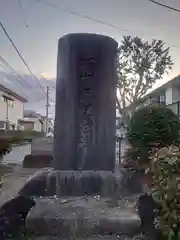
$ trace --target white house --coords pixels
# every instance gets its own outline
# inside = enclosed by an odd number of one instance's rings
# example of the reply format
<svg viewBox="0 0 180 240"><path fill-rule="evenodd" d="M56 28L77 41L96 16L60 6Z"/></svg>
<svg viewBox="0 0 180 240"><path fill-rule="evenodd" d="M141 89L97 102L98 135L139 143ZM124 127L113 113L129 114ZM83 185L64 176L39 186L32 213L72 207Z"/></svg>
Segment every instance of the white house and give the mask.
<svg viewBox="0 0 180 240"><path fill-rule="evenodd" d="M27 101L25 98L14 92L1 84L0 85L0 129L9 129L14 130L18 128L18 121L19 119L23 119L24 109L24 103L28 102Z"/></svg>
<svg viewBox="0 0 180 240"><path fill-rule="evenodd" d="M160 104L165 106L169 108L176 114L180 117L180 75L179 75L174 78L147 94L135 103L131 104L127 107L127 112L131 117L132 111L132 110L136 109L136 110L142 107L152 104Z"/></svg>
<svg viewBox="0 0 180 240"><path fill-rule="evenodd" d="M126 114L130 117L131 117L133 111L151 104L160 104L169 108L176 114L180 117L180 75L179 75L174 78L166 83L147 94L136 102L132 104L129 105L126 109ZM121 117L116 118L116 124L117 128L116 133L118 136L122 137L126 135L126 129L121 123ZM123 155L127 146L128 148L128 143L124 142L122 147L123 149Z"/></svg>
<svg viewBox="0 0 180 240"><path fill-rule="evenodd" d="M52 118L48 118L48 122L46 121L46 117L41 115L41 114L29 109L25 109L24 112L24 118L31 119L40 119L43 123L43 131L46 132L46 130L48 134L53 133L54 123L54 119ZM48 124L48 126L45 125Z"/></svg>
<svg viewBox="0 0 180 240"><path fill-rule="evenodd" d="M44 125L42 120L37 118L32 118L34 117L30 118L30 117L28 118L20 119L19 122L20 127L21 125L21 130L27 131L31 131L42 132L44 131Z"/></svg>

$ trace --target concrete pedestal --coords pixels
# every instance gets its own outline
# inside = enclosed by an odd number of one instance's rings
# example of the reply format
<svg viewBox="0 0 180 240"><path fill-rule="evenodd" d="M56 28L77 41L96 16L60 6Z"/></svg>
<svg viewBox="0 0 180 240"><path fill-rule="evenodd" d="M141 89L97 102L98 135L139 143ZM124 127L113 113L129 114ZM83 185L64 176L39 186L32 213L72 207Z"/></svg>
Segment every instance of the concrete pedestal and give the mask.
<svg viewBox="0 0 180 240"><path fill-rule="evenodd" d="M90 196L99 195L103 197L111 197L118 196L118 198L126 196L133 194L137 194L142 192L142 183L140 174L130 173L124 169L119 169L115 172L105 171L63 171L55 170L52 168L45 168L32 175L19 192L20 195L31 197L36 196L38 197L43 196L53 196L55 195L60 197L65 196Z"/></svg>
<svg viewBox="0 0 180 240"><path fill-rule="evenodd" d="M47 198L39 200L34 208L31 209L26 220L26 225L29 230L37 236L49 236L66 237L69 239L76 239L76 237L84 237L96 235L100 234L101 235L112 234L129 235L133 236L139 231L140 227L140 218L133 209L129 209L120 207L116 207L108 206L108 199L102 198L84 197L79 198L69 198L49 199Z"/></svg>
<svg viewBox="0 0 180 240"><path fill-rule="evenodd" d="M106 197L110 197L116 195L121 185L121 181L123 176L120 172L119 174L108 171L60 171L52 169L44 169L34 174L32 177L31 177L20 191L19 193L20 195L32 197L33 196L41 197L48 196L56 196L60 197L65 196L93 196L98 195Z"/></svg>

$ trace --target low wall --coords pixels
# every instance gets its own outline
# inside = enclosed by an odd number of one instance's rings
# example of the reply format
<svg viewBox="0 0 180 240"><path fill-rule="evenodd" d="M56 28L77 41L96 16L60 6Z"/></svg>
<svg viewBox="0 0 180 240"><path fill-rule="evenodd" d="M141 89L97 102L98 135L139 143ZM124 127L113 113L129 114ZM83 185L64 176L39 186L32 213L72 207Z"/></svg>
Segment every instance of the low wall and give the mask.
<svg viewBox="0 0 180 240"><path fill-rule="evenodd" d="M52 165L52 163L53 159L51 155L33 155L29 154L31 155L26 155L24 158L23 164L23 168L38 168L51 167Z"/></svg>
<svg viewBox="0 0 180 240"><path fill-rule="evenodd" d="M50 155L52 156L53 140L51 137L44 137L46 138L42 138L34 139L31 144L31 155L35 156L40 155Z"/></svg>
<svg viewBox="0 0 180 240"><path fill-rule="evenodd" d="M41 138L46 134L42 132L30 131L19 131L11 130L13 131L7 130L9 131L1 130L0 129L0 134L1 138L11 138L24 139L28 138L27 139L31 138L29 139L38 138L36 137Z"/></svg>

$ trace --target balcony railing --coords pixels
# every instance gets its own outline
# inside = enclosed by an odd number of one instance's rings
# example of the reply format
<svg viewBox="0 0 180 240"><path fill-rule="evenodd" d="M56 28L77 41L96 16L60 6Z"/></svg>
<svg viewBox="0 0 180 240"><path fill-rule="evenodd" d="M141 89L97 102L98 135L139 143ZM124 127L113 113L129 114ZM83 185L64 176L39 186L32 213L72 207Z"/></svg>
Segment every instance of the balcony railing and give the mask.
<svg viewBox="0 0 180 240"><path fill-rule="evenodd" d="M170 109L177 115L178 115L179 118L180 116L180 101L173 103L165 106Z"/></svg>
<svg viewBox="0 0 180 240"><path fill-rule="evenodd" d="M148 105L160 106L164 106L170 109L177 115L178 115L179 118L180 116L180 101L176 101L178 102L175 102L171 104L166 105L164 102L154 102Z"/></svg>

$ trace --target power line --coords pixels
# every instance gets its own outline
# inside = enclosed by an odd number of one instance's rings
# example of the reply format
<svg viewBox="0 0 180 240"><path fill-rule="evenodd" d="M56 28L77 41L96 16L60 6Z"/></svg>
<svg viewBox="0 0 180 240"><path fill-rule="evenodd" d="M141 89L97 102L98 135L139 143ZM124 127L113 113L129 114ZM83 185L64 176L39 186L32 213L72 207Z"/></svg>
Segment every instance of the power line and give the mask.
<svg viewBox="0 0 180 240"><path fill-rule="evenodd" d="M25 60L16 46L12 39L3 25L1 21L0 20L0 25L5 34L10 42L14 48L18 55L21 59L24 64L30 73L33 78L37 83L43 92L44 92L44 93L46 97L46 92L45 90L36 77L33 73ZM52 101L54 100L49 99Z"/></svg>
<svg viewBox="0 0 180 240"><path fill-rule="evenodd" d="M18 55L21 59L24 64L30 73L33 78L37 83L45 94L46 94L46 91L45 90L39 82L38 80L33 73L29 67L27 63L16 46L13 41L12 39L7 32L1 21L0 20L0 25L1 27L8 39L11 43Z"/></svg>
<svg viewBox="0 0 180 240"><path fill-rule="evenodd" d="M116 25L102 21L103 20L96 19L94 18L81 13L73 11L69 9L54 5L55 4L48 3L40 0L36 2L42 4L43 4L56 9L58 8L59 9L62 11L65 11L72 15L78 16L83 18L86 19L90 20L94 22L99 23L103 25L108 26L115 29L126 32L130 32L130 30L116 26Z"/></svg>
<svg viewBox="0 0 180 240"><path fill-rule="evenodd" d="M179 12L180 14L180 9L175 8L169 5L166 5L162 3L152 0L147 0L155 4L168 9L174 11Z"/></svg>
<svg viewBox="0 0 180 240"><path fill-rule="evenodd" d="M8 73L9 72L8 68L4 65L3 64L0 60L0 66ZM28 99L28 96L26 94L25 97L26 98ZM23 87L25 86L21 83L23 82L18 81L22 84L20 85L23 85ZM17 80L18 80L18 79L17 78Z"/></svg>
<svg viewBox="0 0 180 240"><path fill-rule="evenodd" d="M11 73L11 74L15 75L16 80L26 89L27 92L29 88L30 89L32 90L32 87L25 81L24 80L15 70L4 58L4 56L3 58L0 54L0 60L1 66L7 73ZM41 97L38 91L37 93L37 97L38 97L37 101L39 101L39 97Z"/></svg>
<svg viewBox="0 0 180 240"><path fill-rule="evenodd" d="M43 4L47 6L51 7L57 10L58 9L62 11L64 11L72 15L78 16L82 18L87 19L94 22L99 23L103 25L108 26L115 29L119 31L122 31L131 33L135 34L135 32L131 30L119 27L119 26L106 22L103 21L86 15L75 11L72 11L71 9L60 7L58 4L58 6L51 3L48 3L42 0L36 0L37 3ZM170 44L166 42L163 42L166 44L170 46L175 48L179 48L180 50L180 46L174 44ZM154 0L150 0L148 1L152 1Z"/></svg>
<svg viewBox="0 0 180 240"><path fill-rule="evenodd" d="M24 81L24 79L11 67L13 66L9 66L11 65L0 55L0 60L1 62L5 67L8 72L11 72L15 74L17 78L16 78L25 88L28 87L26 88L31 88L32 89L30 85Z"/></svg>
<svg viewBox="0 0 180 240"><path fill-rule="evenodd" d="M0 58L0 64L3 69L8 73L9 73L13 74L14 77L15 74L15 78L23 87L24 89L25 87L27 93L28 89L30 89L32 90L32 87L26 82L24 80L9 64L5 61L1 55ZM37 102L41 99L39 99L41 96L37 94ZM29 98L27 94L25 93L26 94L26 98Z"/></svg>
<svg viewBox="0 0 180 240"><path fill-rule="evenodd" d="M3 66L1 65L7 73L11 73L15 75L16 76L16 80L20 82L20 83L24 88L28 90L27 88L31 89L32 91L32 86L30 85L25 81L24 80L21 76L22 75L19 75L13 67L0 55L0 60L3 65ZM41 98L41 96L39 92L37 92L37 97L38 97L37 101L41 100L38 98Z"/></svg>
<svg viewBox="0 0 180 240"><path fill-rule="evenodd" d="M49 123L48 125L49 118L48 120L49 112L49 105L50 107L49 102L49 86L47 86L46 97L46 122L45 126L46 130L45 128L46 135L48 132L48 127Z"/></svg>

